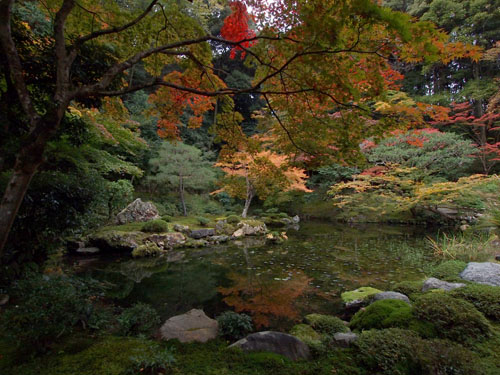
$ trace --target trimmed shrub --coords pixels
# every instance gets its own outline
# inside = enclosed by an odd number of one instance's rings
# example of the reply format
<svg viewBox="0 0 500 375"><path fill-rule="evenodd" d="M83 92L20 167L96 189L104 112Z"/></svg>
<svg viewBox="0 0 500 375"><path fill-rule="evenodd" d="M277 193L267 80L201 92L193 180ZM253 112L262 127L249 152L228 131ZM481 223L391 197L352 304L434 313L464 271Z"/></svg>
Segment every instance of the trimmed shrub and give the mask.
<svg viewBox="0 0 500 375"><path fill-rule="evenodd" d="M158 220L152 220L145 223L144 224L141 229L142 232L151 233L168 232L169 228L167 222L161 219L156 219Z"/></svg>
<svg viewBox="0 0 500 375"><path fill-rule="evenodd" d="M408 375L421 374L422 367L418 358L417 353L422 341L422 340L416 333L398 328L389 328L391 329L364 331L354 345L359 349L360 354L359 359L361 363L374 373L382 373L385 375Z"/></svg>
<svg viewBox="0 0 500 375"><path fill-rule="evenodd" d="M133 364L126 374L133 375L140 374L151 375L164 374L170 369L175 362L175 357L171 349L156 347L152 345L147 350L143 350L140 354L130 358Z"/></svg>
<svg viewBox="0 0 500 375"><path fill-rule="evenodd" d="M235 215L231 215L227 217L226 221L230 224L236 224L241 221L241 218L239 216Z"/></svg>
<svg viewBox="0 0 500 375"><path fill-rule="evenodd" d="M500 321L500 288L496 286L477 284L470 284L465 287L456 289L450 292L450 295L454 297L469 301L472 304L487 317L493 320Z"/></svg>
<svg viewBox="0 0 500 375"><path fill-rule="evenodd" d="M411 298L413 296L412 295L421 293L422 288L423 284L423 281L403 281L396 284L395 285L392 289L393 291L401 293L406 295Z"/></svg>
<svg viewBox="0 0 500 375"><path fill-rule="evenodd" d="M160 323L160 318L155 309L148 305L143 303L136 303L131 307L126 309L119 315L117 319L119 326L119 333L125 336L144 334L142 335L149 335Z"/></svg>
<svg viewBox="0 0 500 375"><path fill-rule="evenodd" d="M360 330L366 330L374 328L378 329L391 327L406 328L408 327L413 318L412 309L407 303L399 300L386 299L377 301L371 304L363 310L358 311L351 320L350 325L351 329Z"/></svg>
<svg viewBox="0 0 500 375"><path fill-rule="evenodd" d="M289 218L289 215L288 214L284 212L280 212L277 216L280 218Z"/></svg>
<svg viewBox="0 0 500 375"><path fill-rule="evenodd" d="M491 332L491 328L485 317L469 302L460 299L454 298L444 293L438 292L430 292L418 298L414 305L414 313L417 319L433 324L439 337L446 338L459 342L467 342L484 338L489 336Z"/></svg>
<svg viewBox="0 0 500 375"><path fill-rule="evenodd" d="M279 209L277 208L269 208L271 209L267 209L265 212L268 214L275 214L279 212Z"/></svg>
<svg viewBox="0 0 500 375"><path fill-rule="evenodd" d="M167 223L172 221L173 217L169 215L164 215L160 218L164 221L167 222Z"/></svg>
<svg viewBox="0 0 500 375"><path fill-rule="evenodd" d="M252 321L251 317L245 314L239 314L232 311L227 311L218 316L217 320L219 327L219 335L227 339L232 340L236 340L240 339L244 337L249 333L253 331Z"/></svg>
<svg viewBox="0 0 500 375"><path fill-rule="evenodd" d="M317 314L310 314L305 317L306 323L310 325L315 331L326 334L331 335L340 332L348 332L349 328L345 325L343 321L337 317L333 316Z"/></svg>
<svg viewBox="0 0 500 375"><path fill-rule="evenodd" d="M467 265L465 262L458 260L451 260L441 263L432 269L431 276L443 280L451 281L455 281L459 279L459 274L464 270Z"/></svg>
<svg viewBox="0 0 500 375"><path fill-rule="evenodd" d="M204 217L200 217L202 216L196 218L196 219L201 226L207 226L209 224L210 220Z"/></svg>

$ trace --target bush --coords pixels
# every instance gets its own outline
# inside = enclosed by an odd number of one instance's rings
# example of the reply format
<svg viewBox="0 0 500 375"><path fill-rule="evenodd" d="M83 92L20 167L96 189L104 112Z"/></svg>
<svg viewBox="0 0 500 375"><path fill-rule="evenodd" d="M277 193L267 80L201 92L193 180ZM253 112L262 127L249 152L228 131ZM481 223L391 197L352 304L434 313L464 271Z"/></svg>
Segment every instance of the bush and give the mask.
<svg viewBox="0 0 500 375"><path fill-rule="evenodd" d="M305 321L316 331L322 333L330 335L340 332L348 332L349 330L343 321L337 317L333 316L317 314L310 314L305 317Z"/></svg>
<svg viewBox="0 0 500 375"><path fill-rule="evenodd" d="M481 339L490 335L491 331L491 327L485 317L469 302L452 297L441 292L430 292L418 298L414 305L414 312L417 319L433 324L436 328L438 335L443 338L447 338L459 342L468 342L475 339Z"/></svg>
<svg viewBox="0 0 500 375"><path fill-rule="evenodd" d="M366 330L374 328L380 329L394 327L403 328L407 328L413 318L412 309L407 303L399 300L386 299L377 301L371 304L363 310L358 311L351 320L350 325L351 329L360 330Z"/></svg>
<svg viewBox="0 0 500 375"><path fill-rule="evenodd" d="M421 344L422 340L416 333L398 328L389 328L391 329L364 331L354 345L359 349L360 355L360 362L375 373L383 373L384 375L421 374L421 365L417 356L418 349Z"/></svg>
<svg viewBox="0 0 500 375"><path fill-rule="evenodd" d="M434 277L443 280L451 281L455 281L459 279L459 274L464 270L467 265L465 262L458 260L450 260L441 263L434 268L431 273L431 277Z"/></svg>
<svg viewBox="0 0 500 375"><path fill-rule="evenodd" d="M245 314L239 314L232 311L228 311L221 314L217 319L219 327L219 335L227 339L232 340L236 340L240 339L244 337L249 333L253 331L252 321L251 317Z"/></svg>
<svg viewBox="0 0 500 375"><path fill-rule="evenodd" d="M131 307L126 309L118 316L117 320L119 324L119 333L124 336L137 335L141 334L148 335L160 324L160 318L155 309L148 305L143 303L136 303Z"/></svg>
<svg viewBox="0 0 500 375"><path fill-rule="evenodd" d="M267 209L265 212L268 214L275 214L279 212L279 209L277 208L269 208L271 209Z"/></svg>
<svg viewBox="0 0 500 375"><path fill-rule="evenodd" d="M158 220L152 220L147 222L142 226L141 230L142 232L151 233L168 232L169 228L167 222L161 219L156 219Z"/></svg>
<svg viewBox="0 0 500 375"><path fill-rule="evenodd" d="M241 218L239 216L235 215L231 215L227 217L226 221L230 224L236 224L241 221Z"/></svg>
<svg viewBox="0 0 500 375"><path fill-rule="evenodd" d="M161 221L162 220L168 223L172 221L173 217L169 215L164 215L161 217Z"/></svg>
<svg viewBox="0 0 500 375"><path fill-rule="evenodd" d="M393 291L401 293L406 295L411 298L413 294L417 294L422 292L423 281L403 281L396 284L395 285L392 289Z"/></svg>
<svg viewBox="0 0 500 375"><path fill-rule="evenodd" d="M207 226L209 224L210 220L204 217L197 217L196 219L201 226Z"/></svg>
<svg viewBox="0 0 500 375"><path fill-rule="evenodd" d="M282 212L278 214L278 217L283 218L289 218L289 215L287 214L288 213Z"/></svg>
<svg viewBox="0 0 500 375"><path fill-rule="evenodd" d="M157 256L165 252L155 243L153 242L147 242L145 243L140 245L133 249L132 254L134 258L148 257L153 256L151 257Z"/></svg>
<svg viewBox="0 0 500 375"><path fill-rule="evenodd" d="M2 314L2 331L10 338L20 346L31 345L38 349L43 349L51 342L64 335L71 333L76 325L82 321L86 321L93 311L93 307L89 300L90 296L98 291L95 286L91 286L80 279L63 276L50 276L38 274L30 274L25 279L17 281L11 292L12 300L16 302Z"/></svg>
<svg viewBox="0 0 500 375"><path fill-rule="evenodd" d="M254 209L253 211L252 209L252 214L256 216L259 216L263 214L263 210L261 209Z"/></svg>
<svg viewBox="0 0 500 375"><path fill-rule="evenodd" d="M465 287L456 289L449 294L454 297L466 300L473 304L476 308L489 318L500 322L500 287L495 286L476 284L470 284Z"/></svg>

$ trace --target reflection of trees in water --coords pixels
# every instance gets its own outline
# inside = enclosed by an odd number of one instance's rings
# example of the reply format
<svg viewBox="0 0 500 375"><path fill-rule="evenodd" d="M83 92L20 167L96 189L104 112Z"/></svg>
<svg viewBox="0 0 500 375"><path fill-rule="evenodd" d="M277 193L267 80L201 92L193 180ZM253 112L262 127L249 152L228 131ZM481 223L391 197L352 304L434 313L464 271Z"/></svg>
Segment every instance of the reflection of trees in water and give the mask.
<svg viewBox="0 0 500 375"><path fill-rule="evenodd" d="M233 307L238 312L246 312L252 315L256 327L269 326L272 320L279 319L295 320L299 318L299 311L295 303L297 298L307 293L310 289L309 283L312 279L308 277L303 273L299 271L291 270L294 275L287 280L264 280L258 277L247 277L249 276L234 273L229 275L229 278L234 281L232 287L219 287L218 289L221 294L225 296L223 300L226 304Z"/></svg>

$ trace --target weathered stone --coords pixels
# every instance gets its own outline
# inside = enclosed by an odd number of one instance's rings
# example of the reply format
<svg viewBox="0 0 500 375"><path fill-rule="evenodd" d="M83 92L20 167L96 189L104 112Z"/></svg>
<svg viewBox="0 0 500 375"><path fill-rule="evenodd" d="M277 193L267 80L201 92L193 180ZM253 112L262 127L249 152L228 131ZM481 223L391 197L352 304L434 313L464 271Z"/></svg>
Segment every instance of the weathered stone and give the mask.
<svg viewBox="0 0 500 375"><path fill-rule="evenodd" d="M495 256L495 260L500 261L500 254L498 254Z"/></svg>
<svg viewBox="0 0 500 375"><path fill-rule="evenodd" d="M208 229L204 229L192 230L189 236L194 239L200 239L215 235L215 229L211 228L206 228Z"/></svg>
<svg viewBox="0 0 500 375"><path fill-rule="evenodd" d="M9 302L10 298L8 294L0 294L0 306L6 305Z"/></svg>
<svg viewBox="0 0 500 375"><path fill-rule="evenodd" d="M173 229L175 232L179 232L188 235L191 231L189 227L189 226L178 224L174 224Z"/></svg>
<svg viewBox="0 0 500 375"><path fill-rule="evenodd" d="M454 283L448 282L434 278L430 278L426 280L425 281L422 287L422 291L424 292L431 289L441 289L447 291L453 290L465 286L465 284L461 283Z"/></svg>
<svg viewBox="0 0 500 375"><path fill-rule="evenodd" d="M81 247L76 250L76 253L84 255L100 253L100 249L96 247Z"/></svg>
<svg viewBox="0 0 500 375"><path fill-rule="evenodd" d="M298 215L294 215L296 216L292 217L292 221L294 224L298 224L300 221L300 217Z"/></svg>
<svg viewBox="0 0 500 375"><path fill-rule="evenodd" d="M89 247L97 247L103 251L120 252L130 252L138 246L138 244L145 235L141 232L136 232L105 231L92 234L89 238Z"/></svg>
<svg viewBox="0 0 500 375"><path fill-rule="evenodd" d="M373 300L374 301L389 299L394 299L403 301L409 304L411 304L409 298L405 295L401 293L397 292L390 291L386 291L384 292L378 293L374 295Z"/></svg>
<svg viewBox="0 0 500 375"><path fill-rule="evenodd" d="M480 263L476 262L470 262L464 270L460 273L460 277L465 280L488 285L496 286L500 286L500 264L495 263L491 262L484 262Z"/></svg>
<svg viewBox="0 0 500 375"><path fill-rule="evenodd" d="M154 204L150 202L144 202L139 198L130 204L117 215L116 220L117 224L124 224L134 222L144 222L160 218L158 211Z"/></svg>
<svg viewBox="0 0 500 375"><path fill-rule="evenodd" d="M342 347L348 347L358 339L358 335L356 333L350 332L346 333L342 333L338 332L340 333L335 333L333 337L336 345Z"/></svg>
<svg viewBox="0 0 500 375"><path fill-rule="evenodd" d="M234 343L229 347L239 347L245 352L271 352L282 355L292 360L306 359L310 358L310 352L307 345L296 337L285 333L270 331L265 331L252 334Z"/></svg>
<svg viewBox="0 0 500 375"><path fill-rule="evenodd" d="M233 238L240 238L245 236L262 235L267 234L267 228L265 224L261 222L257 221L243 221L238 224L238 228L232 235Z"/></svg>
<svg viewBox="0 0 500 375"><path fill-rule="evenodd" d="M179 246L185 243L186 239L184 235L181 233L176 232L176 233L159 234L155 234L150 236L145 239L155 243L159 246L165 249L171 249Z"/></svg>
<svg viewBox="0 0 500 375"><path fill-rule="evenodd" d="M223 243L228 241L229 240L229 236L225 235L216 235L208 238L208 240L212 243Z"/></svg>
<svg viewBox="0 0 500 375"><path fill-rule="evenodd" d="M160 335L163 340L178 339L181 343L197 341L198 342L204 342L216 338L218 329L218 325L217 321L208 317L203 310L193 309L187 313L169 318L162 326L160 329Z"/></svg>

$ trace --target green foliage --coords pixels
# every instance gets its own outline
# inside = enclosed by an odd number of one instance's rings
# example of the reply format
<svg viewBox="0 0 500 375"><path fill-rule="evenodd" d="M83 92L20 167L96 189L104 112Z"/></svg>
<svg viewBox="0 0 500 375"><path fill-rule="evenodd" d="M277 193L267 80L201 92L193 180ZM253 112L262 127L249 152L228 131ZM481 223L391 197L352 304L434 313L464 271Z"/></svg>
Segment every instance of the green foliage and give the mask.
<svg viewBox="0 0 500 375"><path fill-rule="evenodd" d="M166 222L167 222L167 223L172 221L173 217L170 215L164 215L160 217L162 218L161 219Z"/></svg>
<svg viewBox="0 0 500 375"><path fill-rule="evenodd" d="M459 275L466 267L467 263L459 260L450 260L441 263L432 269L431 276L442 280L451 281L455 281L459 280Z"/></svg>
<svg viewBox="0 0 500 375"><path fill-rule="evenodd" d="M195 219L198 221L199 225L203 226L207 226L210 222L210 221L211 220L204 217L200 216Z"/></svg>
<svg viewBox="0 0 500 375"><path fill-rule="evenodd" d="M280 218L289 218L289 215L288 214L284 212L279 212L277 216Z"/></svg>
<svg viewBox="0 0 500 375"><path fill-rule="evenodd" d="M289 333L294 336L298 338L303 342L310 346L317 345L321 343L321 335L313 329L310 325L306 324L299 324L294 326L293 326Z"/></svg>
<svg viewBox="0 0 500 375"><path fill-rule="evenodd" d="M173 367L175 360L174 352L168 348L160 348L151 345L147 350L144 350L138 355L131 357L132 365L127 374L133 375L140 374L152 375L163 374Z"/></svg>
<svg viewBox="0 0 500 375"><path fill-rule="evenodd" d="M358 311L353 317L350 322L351 329L360 330L368 330L374 328L378 329L395 327L398 328L407 328L412 320L413 319L412 308L405 302L398 300L393 300L387 299L385 300L375 301L363 310Z"/></svg>
<svg viewBox="0 0 500 375"><path fill-rule="evenodd" d="M368 160L372 163L378 165L384 165L388 163L395 163L405 167L416 167L414 173L418 175L420 179L428 177L440 177L449 180L455 180L460 177L464 176L472 164L474 160L471 156L478 151L471 141L466 140L454 133L444 133L436 131L429 132L425 132L418 130L413 130L403 134L385 139L376 146L365 150Z"/></svg>
<svg viewBox="0 0 500 375"><path fill-rule="evenodd" d="M486 261L496 253L497 248L493 243L494 237L487 233L467 233L449 234L444 233L435 239L428 237L428 241L434 253L435 258L458 260L466 262L473 261ZM464 263L456 262L444 267L448 268L451 277L453 272L457 272L460 266Z"/></svg>
<svg viewBox="0 0 500 375"><path fill-rule="evenodd" d="M131 307L124 310L117 318L119 325L119 333L124 336L139 335L150 335L154 329L158 328L161 319L155 309L148 305L143 303L136 303Z"/></svg>
<svg viewBox="0 0 500 375"><path fill-rule="evenodd" d="M251 317L245 314L239 314L232 311L226 311L216 318L219 326L219 335L229 340L238 340L244 337L248 334L253 331L252 321Z"/></svg>
<svg viewBox="0 0 500 375"><path fill-rule="evenodd" d="M24 346L32 346L39 350L44 349L47 345L72 332L77 324L87 320L93 312L93 307L88 298L98 290L94 286L90 285L79 279L65 276L33 274L29 274L24 278L16 282L10 293L12 299L16 302L3 312L1 318L2 331L17 345Z"/></svg>
<svg viewBox="0 0 500 375"><path fill-rule="evenodd" d="M422 288L423 284L423 281L403 281L396 284L392 288L393 291L401 293L406 295L410 298L412 298L412 295L416 294L421 293Z"/></svg>
<svg viewBox="0 0 500 375"><path fill-rule="evenodd" d="M339 332L348 332L349 330L343 321L337 317L328 315L314 314L310 314L305 317L306 323L310 325L316 332L332 335Z"/></svg>
<svg viewBox="0 0 500 375"><path fill-rule="evenodd" d="M338 164L331 164L333 165L328 165L318 168L313 175L307 182L307 186L311 188L317 187L321 189L327 189L331 186L339 182L351 179L353 175L355 175L361 172L358 168L345 166Z"/></svg>
<svg viewBox="0 0 500 375"><path fill-rule="evenodd" d="M375 294L382 292L381 290L375 288L369 287L361 287L357 289L352 291L348 291L341 294L342 301L346 303L351 302L357 300L363 300Z"/></svg>
<svg viewBox="0 0 500 375"><path fill-rule="evenodd" d="M496 286L477 284L470 284L465 287L456 289L450 292L451 296L469 301L471 303L481 312L487 317L493 320L500 321L500 288Z"/></svg>
<svg viewBox="0 0 500 375"><path fill-rule="evenodd" d="M469 302L460 299L454 298L444 293L436 292L430 292L418 298L414 304L414 312L416 319L433 324L439 337L448 339L463 343L467 343L476 340L480 340L490 336L491 332L490 325L484 316Z"/></svg>
<svg viewBox="0 0 500 375"><path fill-rule="evenodd" d="M229 215L226 219L228 224L236 224L241 221L241 217L240 217L236 215Z"/></svg>
<svg viewBox="0 0 500 375"><path fill-rule="evenodd" d="M132 250L132 255L134 258L153 257L157 256L163 253L165 253L165 251L160 248L156 243L147 241L147 242L138 246Z"/></svg>
<svg viewBox="0 0 500 375"><path fill-rule="evenodd" d="M147 222L142 226L141 231L148 233L155 233L168 232L169 228L167 222L161 219L155 219L157 220L152 220Z"/></svg>
<svg viewBox="0 0 500 375"><path fill-rule="evenodd" d="M416 333L396 328L391 328L378 331L374 330L363 332L355 343L355 345L359 350L361 363L374 373L381 373L389 375L401 375L405 374L412 375L421 373L421 367L418 359L416 355L417 351L417 346L421 340Z"/></svg>

